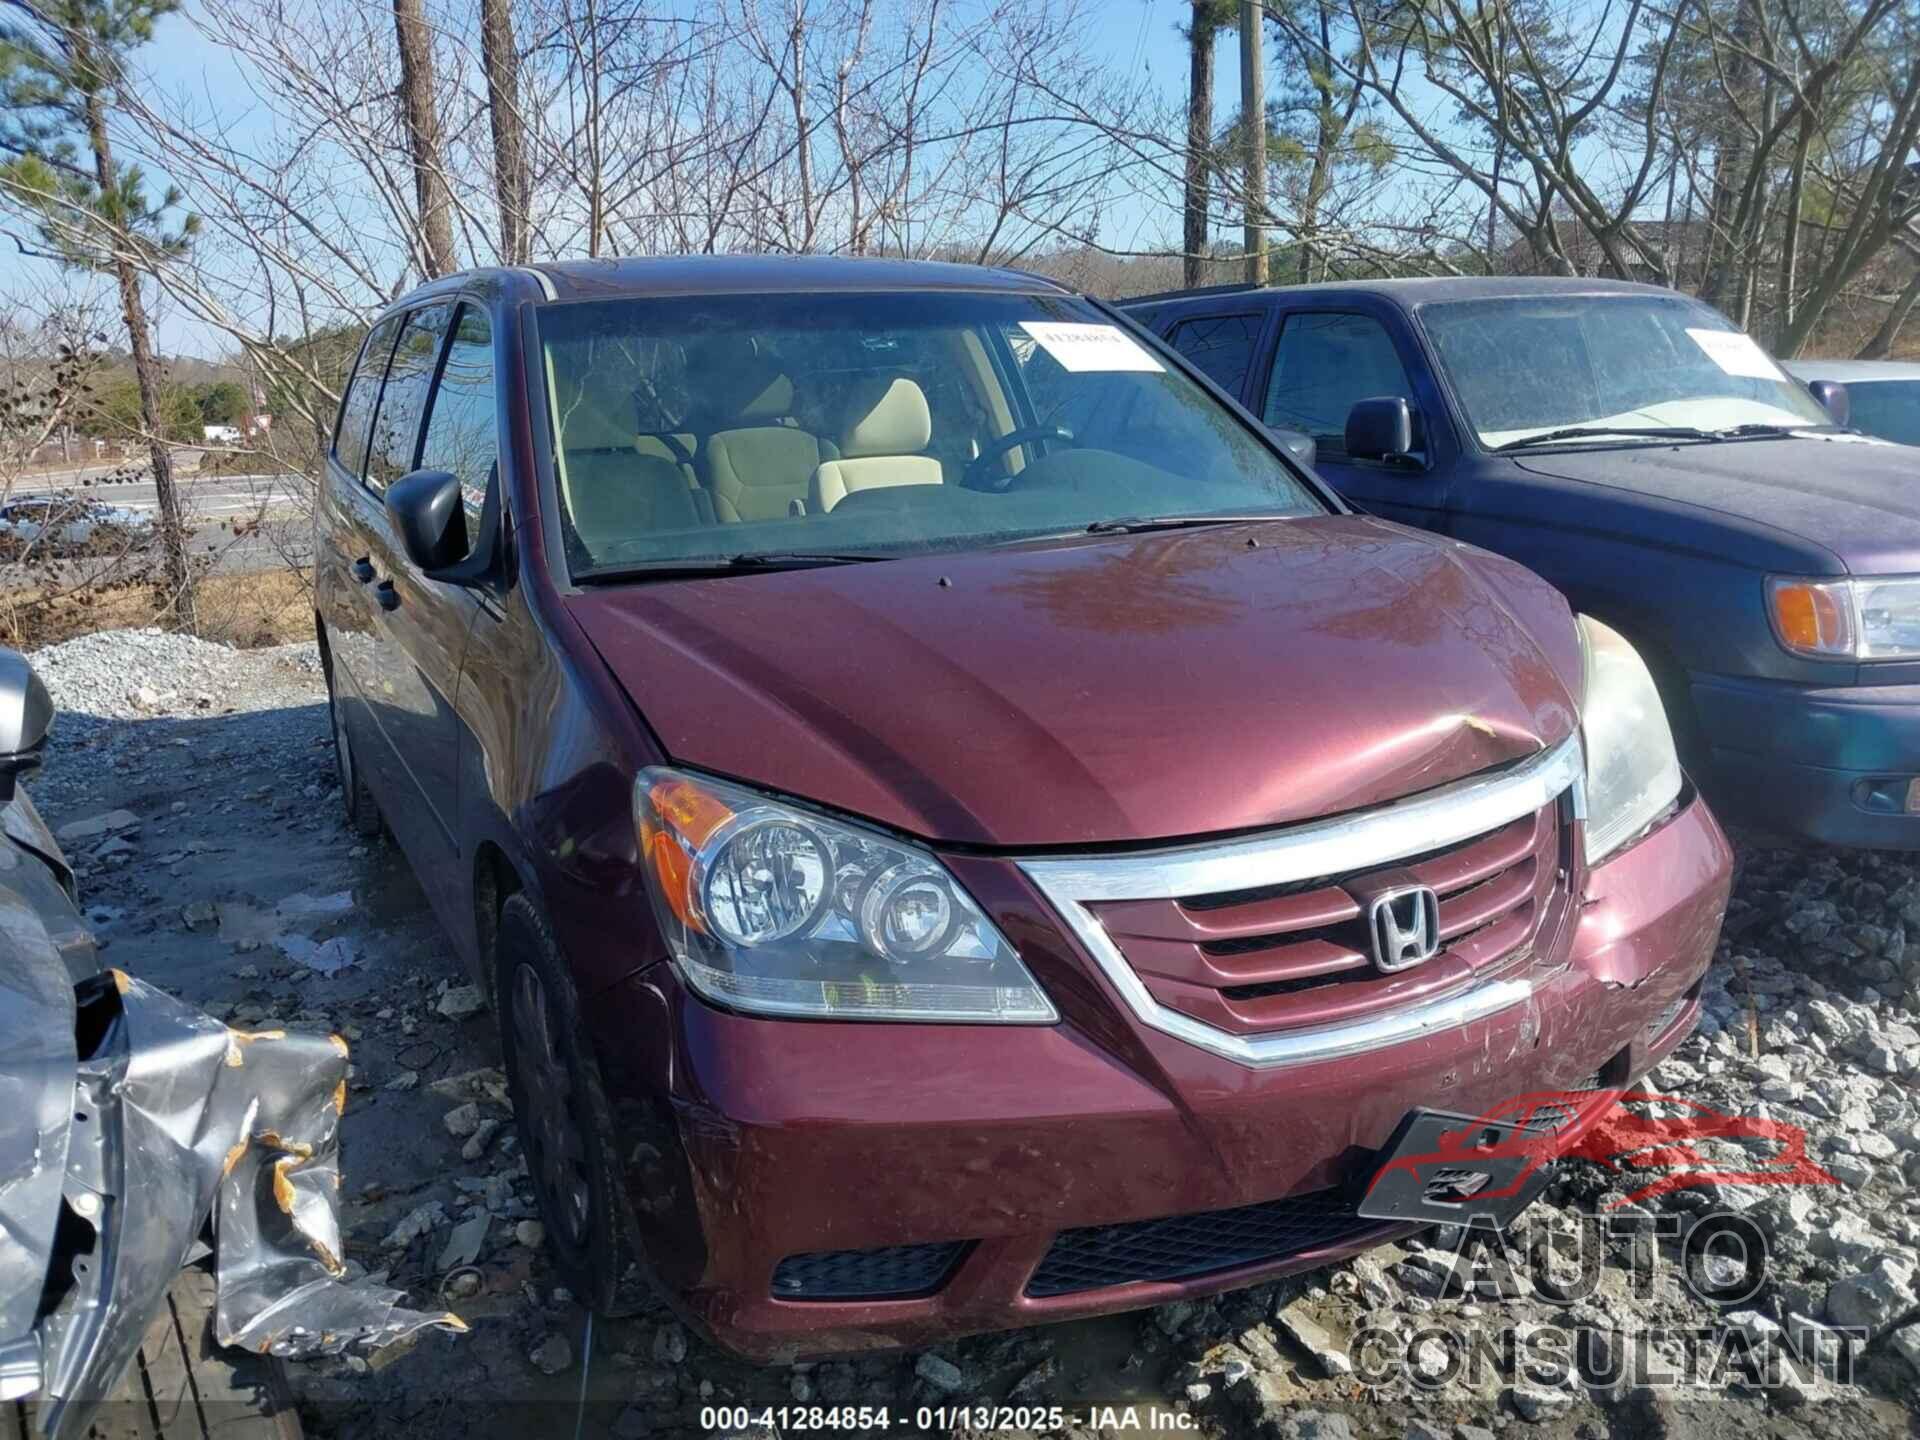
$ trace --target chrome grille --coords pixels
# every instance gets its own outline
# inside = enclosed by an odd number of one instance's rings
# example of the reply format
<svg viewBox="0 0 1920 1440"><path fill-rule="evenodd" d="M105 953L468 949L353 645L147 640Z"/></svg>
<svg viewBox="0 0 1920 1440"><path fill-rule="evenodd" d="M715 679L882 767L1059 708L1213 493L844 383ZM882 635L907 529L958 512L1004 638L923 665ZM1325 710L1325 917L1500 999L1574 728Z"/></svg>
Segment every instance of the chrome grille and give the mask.
<svg viewBox="0 0 1920 1440"><path fill-rule="evenodd" d="M1231 841L1145 853L1026 860L1022 865L1143 1022L1248 1065L1262 1066L1355 1053L1495 1012L1530 995L1526 961L1564 876L1562 811L1580 815L1582 764L1576 737L1525 762L1374 810ZM1373 966L1362 921L1362 897L1386 883L1426 884L1440 896L1440 953L1414 968L1387 974Z"/></svg>

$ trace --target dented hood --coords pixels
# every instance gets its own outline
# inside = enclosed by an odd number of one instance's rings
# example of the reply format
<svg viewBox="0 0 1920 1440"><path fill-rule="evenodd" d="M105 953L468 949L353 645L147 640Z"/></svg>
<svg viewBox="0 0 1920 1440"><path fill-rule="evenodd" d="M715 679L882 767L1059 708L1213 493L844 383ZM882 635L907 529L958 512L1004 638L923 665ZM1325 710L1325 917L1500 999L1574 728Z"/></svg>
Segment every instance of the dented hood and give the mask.
<svg viewBox="0 0 1920 1440"><path fill-rule="evenodd" d="M1479 551L1363 516L1325 517L1056 542L880 563L600 588L567 603L673 759L858 814L939 841L1013 848L1145 841L1285 823L1382 802L1531 754L1573 731L1581 658L1565 601L1525 570Z"/></svg>

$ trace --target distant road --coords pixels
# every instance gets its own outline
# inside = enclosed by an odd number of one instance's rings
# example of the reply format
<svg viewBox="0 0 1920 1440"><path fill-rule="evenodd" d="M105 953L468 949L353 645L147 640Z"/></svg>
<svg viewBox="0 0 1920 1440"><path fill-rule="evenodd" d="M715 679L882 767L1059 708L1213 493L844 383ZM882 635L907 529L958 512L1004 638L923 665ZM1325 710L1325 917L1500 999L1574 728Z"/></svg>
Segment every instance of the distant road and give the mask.
<svg viewBox="0 0 1920 1440"><path fill-rule="evenodd" d="M224 573L245 573L274 568L285 562L280 550L269 537L255 533L236 538L223 526L258 518L282 522L297 518L302 477L279 474L237 475L201 475L198 470L200 452L187 452L175 481L187 522L196 532L190 543L193 552L219 551L215 568ZM145 475L122 482L97 483L123 467L107 463L25 478L11 490L11 498L19 499L64 491L81 492L106 503L149 514L157 512L157 496L151 479ZM14 567L0 565L0 586L15 580ZM305 548L304 526L298 526L301 549Z"/></svg>

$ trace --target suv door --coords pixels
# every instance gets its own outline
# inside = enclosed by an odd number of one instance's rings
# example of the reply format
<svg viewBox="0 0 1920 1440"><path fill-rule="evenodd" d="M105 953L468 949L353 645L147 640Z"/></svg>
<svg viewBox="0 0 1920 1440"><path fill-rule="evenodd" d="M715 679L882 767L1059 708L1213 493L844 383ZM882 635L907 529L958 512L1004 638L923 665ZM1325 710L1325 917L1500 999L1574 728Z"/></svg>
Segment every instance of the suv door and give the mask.
<svg viewBox="0 0 1920 1440"><path fill-rule="evenodd" d="M1346 305L1283 309L1263 394L1253 407L1267 425L1306 432L1317 442L1316 468L1349 500L1363 510L1424 528L1445 529L1446 497L1444 462L1451 454L1450 436L1434 395L1424 398L1412 377L1420 372L1419 357L1396 312L1383 315ZM1405 397L1415 416L1413 462L1384 463L1351 459L1344 440L1347 415L1359 400L1390 396Z"/></svg>
<svg viewBox="0 0 1920 1440"><path fill-rule="evenodd" d="M479 602L471 589L432 579L410 561L384 503L385 490L419 467L454 470L473 491L484 492L485 472L472 482L462 472L474 444L494 445L491 330L484 307L448 299L411 311L399 335L375 421L359 518L376 577L371 587L375 617L377 687L369 708L387 744L395 805L385 813L437 909L460 890L457 787L460 728L455 703L466 642ZM487 424L477 443L466 422L474 389L482 390ZM441 917L456 929L458 917Z"/></svg>
<svg viewBox="0 0 1920 1440"><path fill-rule="evenodd" d="M379 789L376 765L384 748L368 712L367 695L376 683L374 604L371 589L375 574L364 538L362 480L379 394L402 318L394 314L378 323L368 336L344 394L316 511L315 593L331 659L336 694L351 746L371 787Z"/></svg>

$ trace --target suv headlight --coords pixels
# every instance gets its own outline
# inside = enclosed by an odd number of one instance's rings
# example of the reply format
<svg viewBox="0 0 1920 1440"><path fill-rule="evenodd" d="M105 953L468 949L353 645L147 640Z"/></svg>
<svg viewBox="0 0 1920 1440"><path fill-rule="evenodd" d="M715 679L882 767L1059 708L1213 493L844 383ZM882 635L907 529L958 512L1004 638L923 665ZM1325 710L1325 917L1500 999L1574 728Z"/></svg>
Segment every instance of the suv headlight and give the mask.
<svg viewBox="0 0 1920 1440"><path fill-rule="evenodd" d="M1819 580L1775 576L1768 581L1769 610L1779 642L1790 652L1814 658L1839 658L1863 661L1920 657L1920 577Z"/></svg>
<svg viewBox="0 0 1920 1440"><path fill-rule="evenodd" d="M1584 652L1585 690L1582 708L1582 730L1587 772L1585 849L1588 864L1593 866L1647 829L1673 805L1681 791L1681 772L1663 704L1650 671L1633 647L1615 631L1586 615L1577 617Z"/></svg>
<svg viewBox="0 0 1920 1440"><path fill-rule="evenodd" d="M651 767L635 780L635 818L655 912L680 972L697 993L723 1006L766 1015L901 1021L1053 1023L1058 1015L1011 945L935 857L920 848L825 817L746 788L671 769Z"/></svg>

